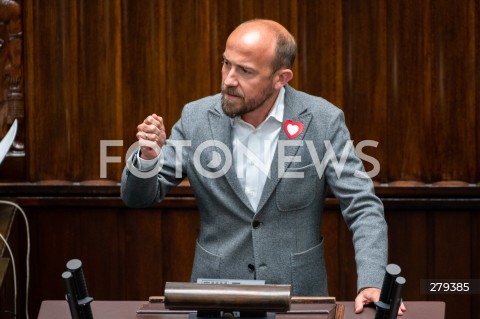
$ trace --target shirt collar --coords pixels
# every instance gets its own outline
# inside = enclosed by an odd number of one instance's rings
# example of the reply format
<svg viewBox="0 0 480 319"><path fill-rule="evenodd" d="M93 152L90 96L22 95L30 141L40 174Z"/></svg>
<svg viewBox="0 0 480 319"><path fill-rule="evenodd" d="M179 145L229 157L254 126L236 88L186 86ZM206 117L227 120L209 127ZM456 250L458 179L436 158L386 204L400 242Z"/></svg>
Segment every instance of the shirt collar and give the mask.
<svg viewBox="0 0 480 319"><path fill-rule="evenodd" d="M285 106L284 103L285 89L286 88L282 87L279 92L274 104L266 118L259 126L260 127L261 126L271 118L275 119L277 122L281 123L283 122L284 110ZM232 119L231 120L231 124L233 125L237 122L244 123L248 124L242 120L240 116L238 116Z"/></svg>

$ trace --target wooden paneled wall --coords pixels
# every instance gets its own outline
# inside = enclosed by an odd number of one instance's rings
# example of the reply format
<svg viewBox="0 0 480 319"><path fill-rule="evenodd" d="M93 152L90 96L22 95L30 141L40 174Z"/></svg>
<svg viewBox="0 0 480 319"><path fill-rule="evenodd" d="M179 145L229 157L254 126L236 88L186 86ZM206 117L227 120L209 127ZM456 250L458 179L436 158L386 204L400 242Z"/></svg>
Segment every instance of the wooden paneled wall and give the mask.
<svg viewBox="0 0 480 319"><path fill-rule="evenodd" d="M45 193L32 194L36 185L23 185L8 191L27 212L30 220L32 237L30 309L32 319L37 314L42 300L61 299L65 290L61 275L68 259L77 258L82 260L89 290L96 300L147 300L150 295L162 295L165 281L189 281L193 260L195 244L199 229L199 220L195 200L188 187L175 188L168 198L158 206L147 209L126 209L118 196L118 188L113 186L103 186L103 198L97 195L98 190L87 186L49 186L44 188ZM480 294L468 294L435 295L422 293L421 279L465 279L480 278L480 215L478 209L480 205L480 195L477 189L459 187L454 194L446 188L439 187L427 193L406 188L378 189L378 193L385 205L387 222L389 226L389 261L400 265L407 282L404 292L404 300L438 300L446 302L447 318L477 318L480 311ZM353 300L356 294L356 271L351 235L343 220L336 200L328 197L322 225L323 229L330 295L336 296L338 300ZM18 241L25 243L25 232L19 231ZM24 265L24 255L20 254L18 265ZM57 195L62 189L69 192L68 196Z"/></svg>
<svg viewBox="0 0 480 319"><path fill-rule="evenodd" d="M425 183L455 180L476 184L480 179L480 123L479 98L480 87L479 56L479 0L392 1L378 0L369 2L328 0L308 1L295 0L193 1L104 1L22 0L24 35L24 68L26 99L26 181L64 180L77 182L100 179L100 140L123 140L123 147L108 147L108 155L123 157L135 138L136 125L153 112L162 115L169 130L178 118L185 103L219 91L221 57L228 34L242 21L257 17L274 19L285 25L297 39L299 49L292 85L301 90L324 97L344 109L353 140L376 140L379 147L368 149L368 154L380 160L381 170L375 180L386 183L402 180L413 180ZM123 164L109 163L106 179L118 181Z"/></svg>
<svg viewBox="0 0 480 319"><path fill-rule="evenodd" d="M197 0L105 1L83 0L18 0L22 17L22 92L24 96L23 120L20 135L24 145L23 154L10 154L0 168L0 198L10 197L26 208L32 227L32 264L31 317L35 317L42 299L62 299L63 287L60 276L66 261L75 257L84 260L89 286L96 299L145 299L151 294L161 294L165 280L188 280L198 226L195 201L188 186L175 189L169 200L150 210L126 209L118 197L118 185L127 149L135 140L136 126L150 113L163 115L168 132L178 118L184 103L219 92L221 57L227 36L240 22L253 18L271 18L285 25L298 41L298 53L291 85L308 93L324 97L343 109L355 144L362 140L378 140L378 147L364 149L367 154L379 160L382 169L375 179L378 193L386 205L386 215L389 225L390 259L405 268L407 280L406 300L447 300L447 318L472 318L480 312L478 295L452 295L436 296L420 294L419 280L427 278L480 278L479 232L480 222L480 0L376 0L370 1L340 0ZM354 264L350 237L333 198L328 198L324 223L331 294L341 299L352 299L355 292ZM124 146L107 147L107 155L121 157L121 163L108 163L105 178L101 176L100 146L101 140L120 140ZM5 51L0 48L0 71L4 72ZM6 98L1 97L0 118L5 112ZM24 244L24 234L18 230L20 244Z"/></svg>

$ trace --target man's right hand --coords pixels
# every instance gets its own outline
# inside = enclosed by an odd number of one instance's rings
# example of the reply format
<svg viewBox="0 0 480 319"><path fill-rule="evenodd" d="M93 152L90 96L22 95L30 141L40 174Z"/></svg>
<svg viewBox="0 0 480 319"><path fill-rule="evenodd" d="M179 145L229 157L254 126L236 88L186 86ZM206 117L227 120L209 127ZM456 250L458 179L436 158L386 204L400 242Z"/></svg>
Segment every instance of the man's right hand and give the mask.
<svg viewBox="0 0 480 319"><path fill-rule="evenodd" d="M140 156L142 159L149 160L156 158L160 153L161 149L166 141L166 134L165 129L162 118L155 114L152 114L146 118L143 122L136 127L138 131L136 135L140 145L141 150L141 154Z"/></svg>

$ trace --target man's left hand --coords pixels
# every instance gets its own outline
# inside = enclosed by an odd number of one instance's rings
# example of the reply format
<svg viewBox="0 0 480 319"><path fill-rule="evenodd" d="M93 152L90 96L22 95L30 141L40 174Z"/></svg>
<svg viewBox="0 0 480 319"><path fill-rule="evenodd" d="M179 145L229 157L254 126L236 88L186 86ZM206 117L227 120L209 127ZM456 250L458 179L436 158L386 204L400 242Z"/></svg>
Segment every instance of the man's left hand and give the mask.
<svg viewBox="0 0 480 319"><path fill-rule="evenodd" d="M366 288L362 290L361 290L357 296L355 300L355 313L360 313L363 311L364 305L366 305L374 302L379 301L380 294L381 290L377 288ZM402 303L397 314L401 316L406 310L406 308L402 301Z"/></svg>

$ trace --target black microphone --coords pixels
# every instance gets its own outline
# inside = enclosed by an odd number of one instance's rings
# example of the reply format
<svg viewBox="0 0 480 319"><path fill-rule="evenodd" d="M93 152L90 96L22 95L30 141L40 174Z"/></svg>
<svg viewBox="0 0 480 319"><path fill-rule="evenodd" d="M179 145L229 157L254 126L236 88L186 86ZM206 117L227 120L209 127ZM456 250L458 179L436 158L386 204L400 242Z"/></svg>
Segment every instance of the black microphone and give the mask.
<svg viewBox="0 0 480 319"><path fill-rule="evenodd" d="M78 301L76 297L76 289L74 279L72 273L68 271L66 271L62 273L62 277L64 280L66 287L67 292L66 293L65 297L68 303L72 319L81 319L80 314L80 312L78 308Z"/></svg>
<svg viewBox="0 0 480 319"><path fill-rule="evenodd" d="M391 302L390 306L390 310L389 319L396 319L398 314L399 309L402 302L402 297L403 287L406 283L406 279L400 276L395 279L394 286L394 288L392 292Z"/></svg>
<svg viewBox="0 0 480 319"><path fill-rule="evenodd" d="M72 319L93 319L90 303L94 300L89 296L81 261L77 259L72 259L66 264L68 271L63 273L62 276L65 281L67 289L67 300L69 303ZM68 275L69 272L72 275Z"/></svg>
<svg viewBox="0 0 480 319"><path fill-rule="evenodd" d="M375 303L376 307L376 312L375 319L397 319L398 310L402 301L401 295L402 297L403 286L406 281L404 277L400 277L401 269L398 265L394 264L387 265L383 282L379 301Z"/></svg>

